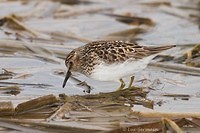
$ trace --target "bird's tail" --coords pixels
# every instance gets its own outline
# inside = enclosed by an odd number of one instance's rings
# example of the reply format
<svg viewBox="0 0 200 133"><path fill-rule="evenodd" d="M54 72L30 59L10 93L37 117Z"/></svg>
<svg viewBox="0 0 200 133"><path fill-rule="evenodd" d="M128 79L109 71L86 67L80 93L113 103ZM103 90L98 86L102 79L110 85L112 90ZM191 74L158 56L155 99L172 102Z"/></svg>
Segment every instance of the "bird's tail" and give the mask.
<svg viewBox="0 0 200 133"><path fill-rule="evenodd" d="M176 45L167 45L163 46L156 46L146 47L145 49L150 51L150 54L156 54L162 51L167 50L171 48L176 47Z"/></svg>

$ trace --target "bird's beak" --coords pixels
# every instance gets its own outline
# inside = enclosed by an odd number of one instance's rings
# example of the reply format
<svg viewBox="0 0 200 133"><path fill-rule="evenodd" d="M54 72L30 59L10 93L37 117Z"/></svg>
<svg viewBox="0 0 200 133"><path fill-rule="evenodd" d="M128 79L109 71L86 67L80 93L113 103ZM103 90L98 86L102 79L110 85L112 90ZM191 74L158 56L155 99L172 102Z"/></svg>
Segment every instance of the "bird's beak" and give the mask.
<svg viewBox="0 0 200 133"><path fill-rule="evenodd" d="M68 80L71 75L71 73L69 69L68 71L63 82L63 86L62 87L64 88Z"/></svg>
<svg viewBox="0 0 200 133"><path fill-rule="evenodd" d="M62 87L64 88L69 78L72 74L70 70L71 69L71 65L70 65L65 77L65 79L64 79Z"/></svg>

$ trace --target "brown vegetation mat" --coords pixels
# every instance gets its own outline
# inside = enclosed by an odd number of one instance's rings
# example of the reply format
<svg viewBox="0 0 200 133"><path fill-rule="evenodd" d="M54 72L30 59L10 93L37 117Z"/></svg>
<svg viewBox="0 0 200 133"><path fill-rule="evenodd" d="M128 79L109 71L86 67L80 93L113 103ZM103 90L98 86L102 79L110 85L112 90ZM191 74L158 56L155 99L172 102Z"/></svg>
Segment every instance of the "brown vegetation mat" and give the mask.
<svg viewBox="0 0 200 133"><path fill-rule="evenodd" d="M137 132L143 131L148 132L164 132L168 129L171 131L182 132L180 128L185 127L195 128L199 128L200 124L199 116L200 118L200 113L172 113L150 112L146 112L134 111L134 104L143 105L144 107L153 108L153 101L146 99L147 92L142 88L138 88L132 87L132 88L119 91L115 92L94 94L90 95L80 95L68 96L64 94L60 94L59 97L52 95L48 95L37 98L18 104L16 108L14 108L11 102L1 102L1 106L0 111L1 116L0 120L1 126L5 130L15 130L27 132L29 130L32 132L87 132L89 131L96 132L104 131L105 132Z"/></svg>

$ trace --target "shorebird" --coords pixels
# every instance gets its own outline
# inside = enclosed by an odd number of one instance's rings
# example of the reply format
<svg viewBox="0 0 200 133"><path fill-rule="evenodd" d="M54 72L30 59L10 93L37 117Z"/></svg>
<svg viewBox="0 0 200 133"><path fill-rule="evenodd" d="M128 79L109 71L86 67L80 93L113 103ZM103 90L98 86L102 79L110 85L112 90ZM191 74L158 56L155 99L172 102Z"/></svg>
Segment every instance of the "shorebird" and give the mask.
<svg viewBox="0 0 200 133"><path fill-rule="evenodd" d="M71 75L72 75L72 72L76 72L81 73L85 75L90 78L101 81L115 81L119 80L121 84L119 88L116 90L121 90L125 87L125 83L123 80L124 77L131 77L130 83L129 83L128 87L129 89L132 85L134 78L134 74L146 68L148 64L156 55L162 51L175 47L175 45L155 46L141 46L136 43L132 43L121 41L94 41L80 47L76 48L69 53L66 58L65 63L68 69L66 76L63 83L63 88L65 87L66 83Z"/></svg>

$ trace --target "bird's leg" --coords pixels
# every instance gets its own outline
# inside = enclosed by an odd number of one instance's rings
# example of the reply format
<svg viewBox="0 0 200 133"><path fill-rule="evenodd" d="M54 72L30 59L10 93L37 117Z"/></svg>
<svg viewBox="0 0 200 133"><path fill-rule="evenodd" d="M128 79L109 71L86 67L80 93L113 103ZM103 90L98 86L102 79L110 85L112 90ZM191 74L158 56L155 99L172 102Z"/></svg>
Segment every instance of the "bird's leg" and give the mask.
<svg viewBox="0 0 200 133"><path fill-rule="evenodd" d="M131 88L135 77L133 76L131 76L131 77L128 88Z"/></svg>
<svg viewBox="0 0 200 133"><path fill-rule="evenodd" d="M125 86L125 82L121 79L119 80L121 84L119 88L116 90L118 91L122 90Z"/></svg>

